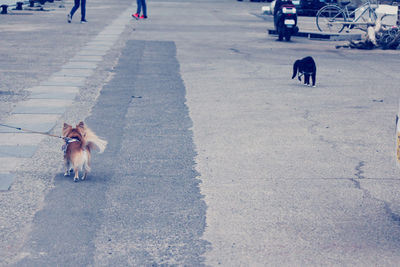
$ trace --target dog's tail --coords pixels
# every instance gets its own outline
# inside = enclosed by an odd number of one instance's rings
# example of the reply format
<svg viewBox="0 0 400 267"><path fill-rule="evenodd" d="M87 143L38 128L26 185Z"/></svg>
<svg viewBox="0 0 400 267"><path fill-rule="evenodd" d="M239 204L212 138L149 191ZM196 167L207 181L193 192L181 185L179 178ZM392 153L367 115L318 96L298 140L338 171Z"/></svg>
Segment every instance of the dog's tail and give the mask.
<svg viewBox="0 0 400 267"><path fill-rule="evenodd" d="M90 150L96 150L100 153L103 153L108 143L106 140L102 139L99 137L91 130L87 127L86 127L85 131L86 135L86 146L89 147Z"/></svg>
<svg viewBox="0 0 400 267"><path fill-rule="evenodd" d="M294 79L297 73L299 62L299 60L296 60L293 66L293 72L292 79Z"/></svg>

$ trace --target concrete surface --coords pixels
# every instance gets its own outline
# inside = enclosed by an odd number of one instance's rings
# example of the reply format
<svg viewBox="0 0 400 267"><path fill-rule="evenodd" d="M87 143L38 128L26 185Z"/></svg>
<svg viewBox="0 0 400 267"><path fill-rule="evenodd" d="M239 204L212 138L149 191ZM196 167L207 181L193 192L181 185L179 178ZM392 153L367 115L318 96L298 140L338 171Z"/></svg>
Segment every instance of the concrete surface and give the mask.
<svg viewBox="0 0 400 267"><path fill-rule="evenodd" d="M397 187L399 172L394 159L394 120L398 104L398 77L394 74L397 51L373 51L335 50L336 43L326 41L320 42L297 38L290 43L276 42L274 37L267 37L266 30L271 24L261 22L255 17L249 16L249 12L259 10L258 4L222 1L217 3L201 2L191 3L190 7L196 10L196 17L186 12L187 4L164 3L153 23L140 24L134 38L149 40L175 40L182 74L187 91L187 102L193 122L194 141L198 152L196 169L200 173L201 187L207 206L207 225L204 238L211 243L212 249L206 252L206 265L243 266L396 265L399 260L398 200L392 197L382 198L389 186L381 186L376 190L372 184L381 183ZM317 88L302 87L296 80L290 80L294 60L309 55L313 56L318 65ZM172 21L168 20L169 12L181 14Z"/></svg>
<svg viewBox="0 0 400 267"><path fill-rule="evenodd" d="M107 78L122 45L118 38L110 38L108 33L111 28L120 35L129 21L131 1L121 1L121 5L115 6L103 1L91 1L87 6L87 16L89 23L82 25L74 21L69 25L66 20L66 15L69 11L72 3L68 3L64 9L54 4L45 4L49 12L16 11L12 14L0 16L0 30L2 37L0 51L2 59L0 77L0 122L33 130L48 132L54 129L56 134L60 134L62 122L70 120L76 122L85 118L91 107L89 99L95 99L101 86ZM23 244L24 237L29 231L31 218L42 205L44 196L52 186L52 175L59 167L62 141L56 138L18 132L2 127L0 137L1 150L5 152L0 161L0 182L1 186L0 199L1 204L0 247L0 265L8 265L19 257L17 253ZM59 115L39 113L35 114L20 114L16 112L25 112L26 107L35 107L37 113L39 109L49 108L44 103L62 101L61 107L70 104L72 99L83 99L85 104L77 105L74 101L74 112ZM105 47L100 49L103 56L87 56L91 52L84 51L83 47L90 43L89 50L97 46L106 46L109 53L104 53ZM69 61L74 62L84 62L85 69L63 68ZM36 151L32 158L31 153L20 153L23 148L27 152L27 144ZM94 73L93 62L98 64ZM107 34L100 34L103 29ZM72 86L71 79L76 83ZM83 55L77 55L81 50ZM82 78L86 79L83 85ZM21 16L15 16L17 12ZM90 63L90 69L86 68Z"/></svg>
<svg viewBox="0 0 400 267"><path fill-rule="evenodd" d="M399 261L399 172L394 159L394 120L398 106L397 51L380 51L337 50L334 42L293 38L293 42L278 42L266 33L269 23L253 15L264 4L225 0L213 1L179 1L157 0L149 2L149 19L145 21L129 21L122 35L98 35L114 19L100 0L96 9L100 18L87 35L80 24L67 25L64 12L42 13L40 19L60 19L68 38L60 37L73 47L58 47L60 54L51 50L52 61L40 53L42 47L33 44L28 54L4 53L5 48L0 45L0 51L6 60L0 64L2 82L2 121L12 120L23 114L12 114L13 106L31 97L27 88L47 91L42 84L56 72L77 75L62 67L76 54L78 62L99 62L98 68L88 70L85 86L81 87L71 107L54 122L56 134L64 121L74 123L86 118L98 133L104 127L110 144L105 154L96 158L92 179L77 183L62 177L61 142L47 137L41 140L33 158L19 158L19 165L13 165L13 157L1 158L0 166L12 169L14 183L9 190L0 193L0 257L2 265L47 265L76 256L74 265L161 265L256 266L318 266L322 265L355 266L396 266ZM317 88L305 87L290 79L293 61L312 54L318 65ZM26 42L18 43L12 40L28 38L23 27L0 26L7 38L8 50L25 47ZM81 51L85 45L93 46L93 42L115 44L99 61L91 57L90 50ZM47 30L59 26L42 24L40 28L34 24L29 29L45 36ZM132 8L128 0L125 6L113 10L115 17ZM74 255L61 248L72 245ZM175 108L164 109L165 102ZM54 45L53 39L43 47ZM139 55L138 63L131 61ZM119 159L121 165L112 164ZM29 22L31 15L23 18Z"/></svg>

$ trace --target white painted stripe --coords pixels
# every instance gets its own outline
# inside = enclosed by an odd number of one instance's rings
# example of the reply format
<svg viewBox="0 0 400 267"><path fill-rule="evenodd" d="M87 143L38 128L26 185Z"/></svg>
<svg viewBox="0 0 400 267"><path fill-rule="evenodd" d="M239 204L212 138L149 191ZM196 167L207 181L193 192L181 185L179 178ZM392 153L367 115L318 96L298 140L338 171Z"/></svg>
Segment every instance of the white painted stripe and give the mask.
<svg viewBox="0 0 400 267"><path fill-rule="evenodd" d="M0 146L5 145L30 145L40 143L45 137L44 135L32 134L27 134L29 133L24 134L18 133L0 133Z"/></svg>
<svg viewBox="0 0 400 267"><path fill-rule="evenodd" d="M8 157L2 157L0 161L0 165L1 173L7 173L14 172L17 168L23 161L24 160L20 158Z"/></svg>
<svg viewBox="0 0 400 267"><path fill-rule="evenodd" d="M45 106L50 108L61 107L66 107L73 104L71 94L76 96L79 92L80 87L84 85L87 78L93 75L94 71L103 60L103 56L111 49L131 19L130 12L135 6L133 3L132 7L128 7L121 15L95 37L67 63L63 66L61 70L50 77L48 81L43 82L40 86L36 86L27 90L32 92L30 100L18 103L15 109L22 111L30 108L39 110ZM2 123L37 131L46 132L51 130L61 115L55 114L13 114ZM0 128L0 144L25 145L37 145L43 140L43 136L39 135L32 136L17 130L3 128ZM9 173L15 171L23 160L16 158L3 158L0 162L0 169L2 173ZM0 4L15 4L17 0L0 0Z"/></svg>

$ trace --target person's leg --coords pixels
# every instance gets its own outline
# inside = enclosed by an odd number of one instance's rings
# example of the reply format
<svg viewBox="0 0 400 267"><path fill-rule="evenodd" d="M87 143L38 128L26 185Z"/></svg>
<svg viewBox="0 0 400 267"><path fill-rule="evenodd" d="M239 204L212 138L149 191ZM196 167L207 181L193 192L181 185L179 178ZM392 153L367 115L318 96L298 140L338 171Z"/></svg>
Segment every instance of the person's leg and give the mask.
<svg viewBox="0 0 400 267"><path fill-rule="evenodd" d="M142 14L143 14L146 19L147 17L147 12L146 1L145 0L141 0L142 4Z"/></svg>
<svg viewBox="0 0 400 267"><path fill-rule="evenodd" d="M81 0L81 21L86 21L85 17L86 13L86 0Z"/></svg>
<svg viewBox="0 0 400 267"><path fill-rule="evenodd" d="M70 12L70 17L72 18L77 9L79 8L80 4L80 0L74 0L74 5Z"/></svg>
<svg viewBox="0 0 400 267"><path fill-rule="evenodd" d="M140 14L141 12L142 5L142 1L141 0L137 0L137 10L136 14Z"/></svg>

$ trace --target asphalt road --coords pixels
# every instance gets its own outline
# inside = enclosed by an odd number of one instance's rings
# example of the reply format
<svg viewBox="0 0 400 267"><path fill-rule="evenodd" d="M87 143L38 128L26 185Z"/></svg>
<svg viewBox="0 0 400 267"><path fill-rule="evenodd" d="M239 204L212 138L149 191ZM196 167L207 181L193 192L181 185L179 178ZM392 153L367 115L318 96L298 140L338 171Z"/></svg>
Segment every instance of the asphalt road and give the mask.
<svg viewBox="0 0 400 267"><path fill-rule="evenodd" d="M185 90L179 72L179 65L175 57L176 49L173 42L157 42L129 41L122 52L120 60L114 70L115 74L112 80L103 88L91 115L86 119L87 125L94 125L93 130L103 135L109 143L106 152L95 159L93 166L93 171L88 179L77 184L71 182L71 177L64 177L61 173L55 177L55 188L46 196L44 208L35 215L30 239L26 243L24 251L28 255L15 265L20 266L56 266L62 263L69 266L140 266L166 264L200 265L207 242L201 239L205 224L205 214L206 206L198 188L199 181L194 166L195 153L190 128L192 124L185 103Z"/></svg>
<svg viewBox="0 0 400 267"><path fill-rule="evenodd" d="M211 243L211 249L205 253L206 264L227 266L370 265L396 265L399 261L399 202L397 197L399 172L394 156L394 122L398 107L398 90L399 78L395 73L398 51L363 51L334 49L337 43L294 38L290 43L275 41L276 37L266 36L266 29L273 21L262 22L250 14L259 12L259 4L233 1L180 3L162 1L152 23L138 24L134 38L140 40L175 40L190 116L193 121L194 144L197 149L196 169L200 174L200 188L207 205L206 221L207 225L203 238ZM306 87L291 79L292 65L295 60L309 55L314 57L318 67L317 88ZM171 20L170 11L178 15ZM196 10L195 15L187 10Z"/></svg>
<svg viewBox="0 0 400 267"><path fill-rule="evenodd" d="M265 33L269 23L251 14L261 11L261 3L229 1L178 1L156 0L148 3L149 20L129 23L125 32L114 68L110 66L108 79L103 80L100 93L75 99L87 115L86 122L100 135L110 142L104 154L94 156L93 171L87 180L77 183L62 176L61 162L36 170L35 176L56 169L40 203L21 238L23 244L11 261L17 266L52 266L59 265L82 266L156 266L160 265L195 266L396 266L400 260L400 232L399 171L394 158L394 121L398 106L398 86L400 79L396 73L398 51L363 51L334 49L337 43L294 38L292 42L279 42ZM292 64L296 59L312 55L318 66L317 88L305 87L291 78ZM76 112L70 111L65 118L78 118ZM86 102L93 106L89 111L82 108ZM41 149L36 156L46 157Z"/></svg>

